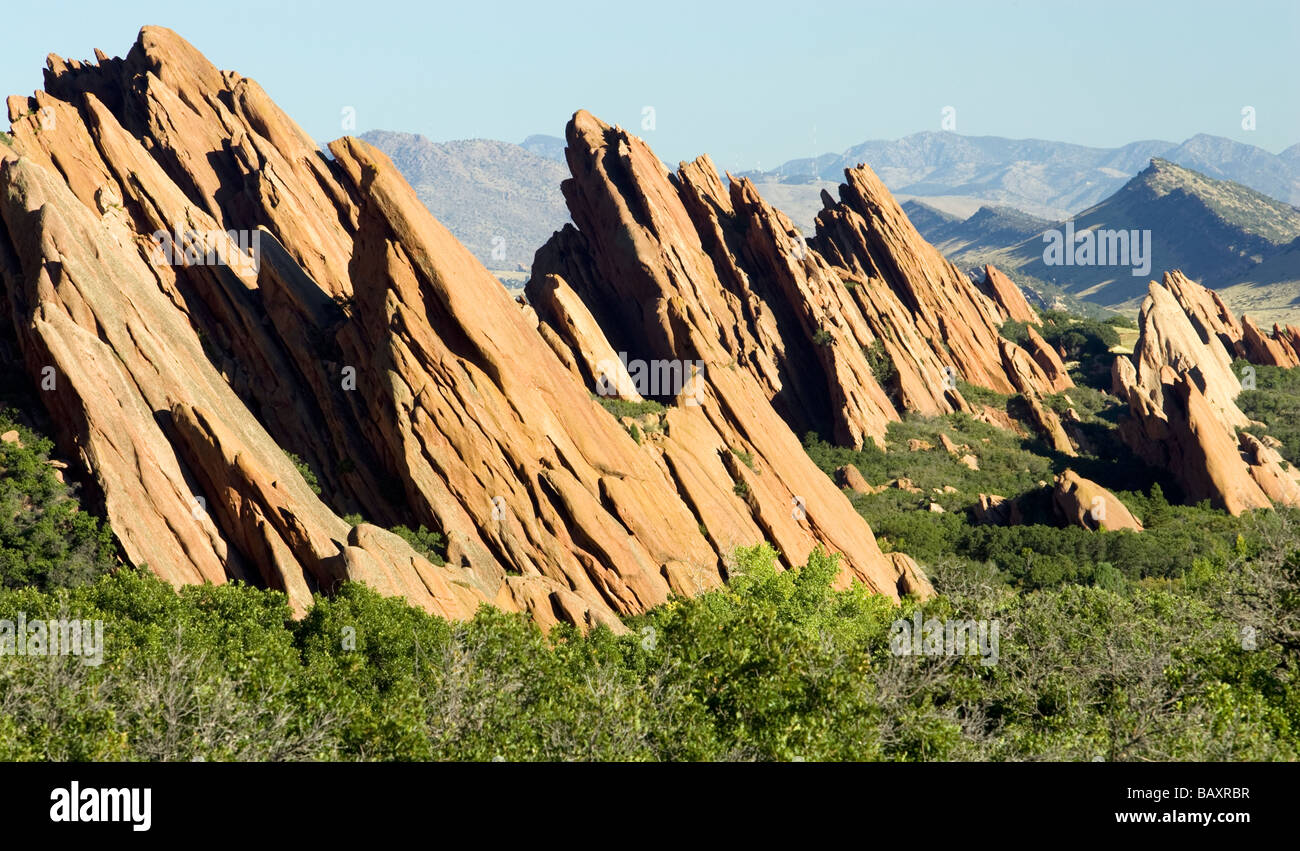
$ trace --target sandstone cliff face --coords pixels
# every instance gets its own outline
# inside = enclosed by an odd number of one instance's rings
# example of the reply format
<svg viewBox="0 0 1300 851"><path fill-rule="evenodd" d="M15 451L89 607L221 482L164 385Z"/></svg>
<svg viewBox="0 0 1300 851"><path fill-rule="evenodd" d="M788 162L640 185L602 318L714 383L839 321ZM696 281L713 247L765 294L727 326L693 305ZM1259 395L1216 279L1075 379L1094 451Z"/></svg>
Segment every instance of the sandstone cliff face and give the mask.
<svg viewBox="0 0 1300 851"><path fill-rule="evenodd" d="M711 374L723 367L744 376L744 383L767 399L796 435L812 429L844 445L881 444L887 425L908 410L932 415L971 409L957 389L961 379L1001 392L1049 393L1072 386L1058 358L1043 362L998 337L998 326L1006 317L1035 317L1013 283L997 291L999 302L987 296L921 238L887 190L865 166L847 171L840 204L827 197L815 237L806 240L783 214L764 202L747 179L730 179L726 189L708 157L702 157L668 174L642 140L580 111L569 125L567 155L573 176L563 187L574 221L537 252L529 295L543 321L558 330L571 321L547 302L546 281L559 279L578 294L615 348L642 359L702 360Z"/></svg>
<svg viewBox="0 0 1300 851"><path fill-rule="evenodd" d="M1035 311L1031 308L1022 291L1009 277L990 264L984 267L985 277L979 286L980 290L991 299L1003 320L1011 320L1034 324L1039 324L1040 320Z"/></svg>
<svg viewBox="0 0 1300 851"><path fill-rule="evenodd" d="M1140 335L1132 358L1118 357L1112 373L1113 392L1129 403L1129 418L1120 424L1120 436L1144 461L1172 472L1190 502L1206 499L1234 514L1275 504L1297 505L1297 471L1284 463L1278 453L1240 430L1251 422L1234 402L1242 388L1240 379L1233 371L1228 346L1244 345L1249 350L1247 324L1237 325L1213 294L1176 272L1167 274L1161 283L1152 282L1139 319Z"/></svg>
<svg viewBox="0 0 1300 851"><path fill-rule="evenodd" d="M710 166L690 175L692 207L640 143L597 147L608 129L588 122L586 156L570 154L579 175L566 190L585 227L556 236L557 276L536 279L534 309L522 309L423 206L385 157L356 139L338 139L327 156L248 79L216 69L175 33L147 27L127 57L84 65L51 57L44 93L9 100L16 150L0 147L0 277L23 360L54 417L64 451L81 459L128 557L176 584L244 577L286 590L297 611L342 578L357 579L449 617L468 617L481 602L530 613L541 623L621 626L616 618L720 583L734 547L769 540L795 565L817 545L842 555L843 583L855 578L881 594L933 593L914 562L884 553L843 494L806 458L789 423L803 416L849 443L878 438L897 413L862 350L873 338L827 264L803 246L786 219L740 185L723 194ZM668 404L659 431L640 444L590 396L603 376L624 400L640 398L630 374L611 365L619 352L703 361L679 387L653 395ZM424 524L447 537L447 564L435 565L383 527ZM225 257L160 255L156 231L191 233ZM608 170L635 176L642 195L606 191ZM301 455L321 479L317 497L285 452ZM723 275L717 262L724 253L746 259ZM706 246L696 228L712 222L715 242ZM626 289L606 293L594 284L611 280ZM379 525L344 521L354 511Z"/></svg>
<svg viewBox="0 0 1300 851"><path fill-rule="evenodd" d="M1243 358L1255 364L1285 367L1300 366L1300 333L1293 326L1281 327L1275 324L1270 335L1259 328L1249 316L1243 315L1238 322L1217 293L1190 280L1180 271L1166 272L1162 284L1174 297L1204 341L1216 336L1232 358Z"/></svg>

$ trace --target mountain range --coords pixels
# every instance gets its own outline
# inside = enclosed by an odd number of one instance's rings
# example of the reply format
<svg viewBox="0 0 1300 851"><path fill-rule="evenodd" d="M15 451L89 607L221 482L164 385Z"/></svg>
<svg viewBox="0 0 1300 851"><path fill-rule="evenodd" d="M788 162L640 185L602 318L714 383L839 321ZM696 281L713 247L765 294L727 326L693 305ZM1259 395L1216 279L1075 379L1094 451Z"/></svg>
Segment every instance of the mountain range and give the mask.
<svg viewBox="0 0 1300 851"><path fill-rule="evenodd" d="M1300 313L1296 303L1300 272L1300 210L1233 181L1219 180L1156 157L1145 169L1104 200L1068 220L1054 223L1005 208L984 207L967 219L957 219L915 200L904 206L920 231L953 261L966 268L992 262L1032 289L1041 281L1071 296L1111 307L1135 309L1146 294L1148 279L1162 269L1177 269L1219 291L1234 308L1273 321L1294 322ZM1095 233L1099 252L1103 233L1129 252L1127 258L1084 257L1085 262L1061 262L1048 249L1057 232L1063 240L1073 233L1081 245L1087 232ZM1126 234L1127 246L1119 244L1118 232Z"/></svg>
<svg viewBox="0 0 1300 851"><path fill-rule="evenodd" d="M936 205L961 213L961 202L975 201L1013 207L1044 218L1061 219L1094 205L1114 193L1153 158L1160 158L1215 178L1232 180L1290 204L1300 204L1300 143L1275 155L1255 146L1201 133L1181 143L1154 140L1133 142L1117 148L1098 148L1052 141L963 136L955 133L927 131L891 141L867 141L838 154L791 160L774 170L745 174L759 184L813 185L821 181L838 181L844 170L862 162L870 164L895 194L907 197L933 197Z"/></svg>

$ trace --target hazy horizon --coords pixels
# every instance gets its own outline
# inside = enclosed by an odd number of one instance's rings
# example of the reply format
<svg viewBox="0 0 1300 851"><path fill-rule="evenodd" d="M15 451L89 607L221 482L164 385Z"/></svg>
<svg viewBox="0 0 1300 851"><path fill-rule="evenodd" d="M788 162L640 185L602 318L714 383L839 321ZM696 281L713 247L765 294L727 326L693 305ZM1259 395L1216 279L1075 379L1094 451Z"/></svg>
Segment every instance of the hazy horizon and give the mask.
<svg viewBox="0 0 1300 851"><path fill-rule="evenodd" d="M1166 142L1175 145L1182 144L1199 135L1211 136L1217 138L1232 138L1212 133L1194 133L1184 138L1159 138L1155 137L1135 138L1123 143L1109 146L1087 145L1067 140L1038 137L1013 137L996 134L974 134L928 129L921 129L890 138L865 138L852 143L841 150L825 150L812 155L801 154L782 161L763 166L764 170L771 170L791 161L808 158L843 155L849 149L864 144L897 142L910 137L928 134L939 135L946 133L971 140L986 139L1002 139L1013 142L1039 142L1077 146L1097 150L1114 150L1128 145L1152 142ZM373 132L406 134L423 138L436 145L445 145L460 142L501 142L520 145L530 137L544 136L564 141L563 126L558 132L529 134L521 139L501 139L481 136L443 139L429 137L425 134L400 128L375 127L357 131L357 135ZM1282 145L1277 151L1263 148L1248 140L1231 139L1240 144L1253 146L1275 155L1289 147L1300 145L1300 139L1289 145ZM625 126L633 135L644 135L634 126ZM701 150L696 155L711 152Z"/></svg>

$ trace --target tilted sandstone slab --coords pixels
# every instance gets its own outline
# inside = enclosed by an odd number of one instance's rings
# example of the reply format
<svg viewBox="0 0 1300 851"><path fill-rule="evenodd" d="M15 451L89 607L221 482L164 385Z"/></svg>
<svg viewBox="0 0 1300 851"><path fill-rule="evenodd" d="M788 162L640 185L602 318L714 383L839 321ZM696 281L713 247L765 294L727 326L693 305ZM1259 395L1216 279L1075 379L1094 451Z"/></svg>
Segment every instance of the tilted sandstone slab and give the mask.
<svg viewBox="0 0 1300 851"><path fill-rule="evenodd" d="M1217 293L1190 280L1179 270L1170 270L1163 275L1162 284L1175 298L1191 323L1199 333L1201 340L1208 343L1212 337L1217 337L1231 357L1245 356L1242 344L1243 329Z"/></svg>
<svg viewBox="0 0 1300 851"><path fill-rule="evenodd" d="M93 476L127 557L174 583L219 582L227 578L256 579L285 592L300 612L316 588L328 588L341 579L367 577L370 565L344 557L351 527L318 500L294 467L204 356L197 333L173 306L120 220L94 216L58 177L24 157L0 164L0 213L7 237L0 271L7 287L10 313L29 368L58 427L63 445L75 450ZM443 582L409 588L414 603L446 616L467 617L481 598ZM403 542L394 550L407 560L420 558Z"/></svg>
<svg viewBox="0 0 1300 851"><path fill-rule="evenodd" d="M644 402L624 362L609 344L587 308L562 278L554 274L530 279L528 293L531 307L546 317L548 323L544 327L555 330L568 348L576 356L583 380L601 395L632 402Z"/></svg>
<svg viewBox="0 0 1300 851"><path fill-rule="evenodd" d="M747 179L731 179L727 190L707 156L667 173L642 141L581 111L570 124L567 154L574 177L563 185L574 220L539 251L534 263L534 287L549 274L563 279L582 299L616 348L656 358L718 358L748 371L796 434L813 429L843 444L858 446L867 438L881 444L885 427L904 410L936 415L970 408L956 388L961 379L1002 392L1015 392L1003 360L998 332L1004 311L921 238L888 192L864 169L851 170L839 204L827 198L815 240L806 240L785 216L762 200ZM1032 391L1042 394L1069 386L1062 368L1055 376L1033 368ZM1016 315L1031 315L1026 302L1021 310L1008 293L1005 302ZM543 319L558 325L564 320L539 311Z"/></svg>
<svg viewBox="0 0 1300 851"><path fill-rule="evenodd" d="M699 405L683 405L663 392L642 392L674 406L665 438L653 444L675 468L699 450L678 444L674 432L690 421L695 443L711 444L763 535L797 558L819 543L846 556L846 573L876 586L883 570L895 586L901 575L883 555L847 499L808 459L795 435L816 428L854 446L868 439L883 442L885 425L899 416L877 381L863 349L874 339L842 281L802 240L787 218L763 202L746 181L734 181L727 192L706 157L668 174L644 142L581 111L569 124L567 155L573 176L562 185L574 220L537 253L529 291L538 293L549 275L562 279L577 292L615 349L638 361L699 364L705 392ZM564 320L543 305L538 316L558 324ZM701 519L712 538L713 523Z"/></svg>
<svg viewBox="0 0 1300 851"><path fill-rule="evenodd" d="M1227 428L1244 427L1250 423L1234 402L1242 389L1240 379L1232 370L1232 358L1218 337L1203 338L1169 288L1152 281L1139 314L1139 337L1132 356L1136 366L1136 380L1146 393L1154 398L1161 390L1164 370L1171 369L1177 374L1189 374L1197 381L1201 394Z"/></svg>
<svg viewBox="0 0 1300 851"><path fill-rule="evenodd" d="M919 338L941 364L962 380L1002 393L1015 393L1001 355L999 330L1003 317L998 306L918 233L892 195L869 167L861 165L845 171L846 182L839 187L839 202L823 191L823 209L816 218L817 234L811 243L833 266L862 281L886 288L900 302ZM1031 388L1040 394L1052 392L1046 382Z"/></svg>
<svg viewBox="0 0 1300 851"><path fill-rule="evenodd" d="M1300 364L1300 329L1290 325L1283 327L1275 323L1273 331L1273 338L1286 347L1290 357Z"/></svg>
<svg viewBox="0 0 1300 851"><path fill-rule="evenodd" d="M1241 320L1243 357L1255 364L1288 368L1300 365L1295 352L1287 340L1273 338L1282 336L1280 329L1275 326L1274 337L1264 333L1248 315L1243 315Z"/></svg>
<svg viewBox="0 0 1300 851"><path fill-rule="evenodd" d="M1167 275L1162 284L1152 283L1139 317L1140 335L1132 358L1118 357L1112 371L1113 392L1128 403L1129 417L1120 423L1120 433L1126 444L1149 464L1170 471L1191 503L1206 499L1233 514L1274 504L1299 505L1300 493L1296 491L1297 470L1287 467L1275 450L1239 430L1252 424L1235 402L1242 388L1222 338L1228 323L1217 313L1205 313L1206 297L1181 275Z"/></svg>
<svg viewBox="0 0 1300 851"><path fill-rule="evenodd" d="M1028 338L1026 348L1042 372L1050 392L1062 392L1075 386L1064 363L1059 355L1031 325L1027 329Z"/></svg>
<svg viewBox="0 0 1300 851"><path fill-rule="evenodd" d="M1029 304L1020 288L1007 276L990 263L984 267L985 276L978 289L991 299L1003 319L1035 324L1040 322L1038 315Z"/></svg>
<svg viewBox="0 0 1300 851"><path fill-rule="evenodd" d="M1029 423L1054 451L1073 457L1077 454L1057 413L1043 403L1038 387L1053 387L1053 382L1027 351L1002 338L998 343L1005 371L1010 379L1014 389L1022 395L1027 406Z"/></svg>
<svg viewBox="0 0 1300 851"><path fill-rule="evenodd" d="M725 190L706 156L670 175L642 141L580 111L570 123L568 156L573 177L562 184L576 228L567 226L539 251L533 267L535 283L550 273L562 278L586 304L615 349L649 362L703 361L707 371L731 363L749 374L797 434L816 429L852 446L870 439L882 445L886 426L899 415L876 380L863 350L874 339L852 304L852 295L804 242L788 219L761 200L744 180Z"/></svg>
<svg viewBox="0 0 1300 851"><path fill-rule="evenodd" d="M1163 276L1162 285L1172 293L1204 341L1216 336L1231 357L1245 359L1255 364L1290 368L1300 365L1300 333L1290 326L1284 328L1274 324L1271 335L1262 330L1247 316L1243 315L1239 321L1235 319L1218 293L1189 279L1179 270L1172 270Z"/></svg>

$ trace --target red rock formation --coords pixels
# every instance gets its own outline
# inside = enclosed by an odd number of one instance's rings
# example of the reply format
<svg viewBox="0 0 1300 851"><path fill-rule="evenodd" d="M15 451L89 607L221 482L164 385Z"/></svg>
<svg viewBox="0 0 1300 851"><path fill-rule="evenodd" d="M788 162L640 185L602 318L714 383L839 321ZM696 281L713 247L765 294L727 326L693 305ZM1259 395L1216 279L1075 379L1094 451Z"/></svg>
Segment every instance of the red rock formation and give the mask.
<svg viewBox="0 0 1300 851"><path fill-rule="evenodd" d="M1202 341L1208 343L1211 337L1217 337L1231 357L1245 356L1242 344L1243 330L1217 293L1190 280L1179 269L1164 273L1162 284L1174 297L1199 335Z"/></svg>
<svg viewBox="0 0 1300 851"><path fill-rule="evenodd" d="M1208 342L1211 336L1217 337L1231 357L1245 359L1255 364L1288 367L1300 366L1300 333L1290 326L1283 328L1275 324L1271 336L1260 329L1250 317L1243 315L1238 323L1217 293L1190 280L1177 269L1164 275L1163 286L1171 292L1203 340Z"/></svg>
<svg viewBox="0 0 1300 851"><path fill-rule="evenodd" d="M1275 323L1273 331L1273 338L1286 347L1290 357L1300 363L1300 329L1289 325L1284 328Z"/></svg>
<svg viewBox="0 0 1300 851"><path fill-rule="evenodd" d="M1003 320L1011 320L1033 324L1041 323L1038 315L1030 306L1020 288L1003 273L991 265L984 265L985 278L978 288L992 300Z"/></svg>
<svg viewBox="0 0 1300 851"><path fill-rule="evenodd" d="M1168 286L1152 283L1139 315L1139 338L1135 346L1136 379L1146 393L1155 398L1164 382L1163 374L1166 369L1172 369L1174 373L1192 375L1202 393L1221 421L1229 428L1244 427L1250 422L1236 406L1234 401L1241 390L1240 378L1232 371L1232 358L1217 336L1203 338Z"/></svg>
<svg viewBox="0 0 1300 851"><path fill-rule="evenodd" d="M869 494L877 491L868 483L856 466L847 463L837 468L835 472L835 480L838 485L860 494Z"/></svg>
<svg viewBox="0 0 1300 851"><path fill-rule="evenodd" d="M528 290L530 300L543 303L542 282L560 279L581 298L613 347L639 362L701 364L703 404L673 406L663 440L654 445L680 477L690 467L736 479L761 532L798 561L817 543L845 554L848 569L871 584L883 561L869 532L842 493L808 460L795 435L810 428L822 428L848 444L883 440L885 425L899 416L877 381L864 351L873 339L843 284L799 236L787 218L763 202L745 181L734 182L727 193L707 157L683 166L672 180L645 143L580 111L569 124L567 155L574 177L562 185L576 226L563 229L538 252ZM538 314L553 324L562 318L544 305ZM737 451L761 460L754 468L737 460ZM717 500L692 500L703 512ZM702 524L712 532L715 520L702 516ZM697 444L713 447L702 459ZM721 463L706 459L721 450ZM670 398L642 389L641 394Z"/></svg>
<svg viewBox="0 0 1300 851"><path fill-rule="evenodd" d="M1051 388L1053 383L1027 351L1004 339L998 342L1005 370L1017 392L1021 393L1027 406L1029 423L1044 439L1053 450L1072 457L1077 454L1056 412L1043 404L1038 388Z"/></svg>
<svg viewBox="0 0 1300 851"><path fill-rule="evenodd" d="M869 438L882 445L885 428L903 409L938 415L968 407L956 388L961 379L1002 392L1013 392L997 331L1001 309L923 240L882 185L865 169L850 170L842 205L827 199L815 241L806 242L785 216L765 203L747 180L732 180L728 192L706 156L667 174L641 140L579 112L569 126L567 154L574 177L563 185L576 226L562 230L536 254L534 287L549 274L564 281L579 295L614 346L650 358L690 358L733 365L749 375L797 434L812 428L854 447ZM1068 376L1048 377L1040 367L1025 372L1034 393L1067 386ZM557 323L563 320L540 309L542 320Z"/></svg>
<svg viewBox="0 0 1300 851"><path fill-rule="evenodd" d="M1001 496L981 493L978 497L978 502L973 509L974 520L977 524L986 525L1013 526L1019 525L1024 521L1018 502Z"/></svg>
<svg viewBox="0 0 1300 851"><path fill-rule="evenodd" d="M1254 364L1284 367L1300 366L1300 362L1289 342L1271 337L1262 332L1249 316L1243 315L1241 321L1243 334L1241 343L1244 357ZM1275 336L1281 336L1280 331L1275 325Z"/></svg>
<svg viewBox="0 0 1300 851"><path fill-rule="evenodd" d="M640 226L609 231L660 263L649 271L612 265L632 295L612 314L654 346L613 347L628 337L604 332L610 304L586 301L599 268L580 253L535 306L547 321L515 304L487 271L428 213L384 156L353 138L334 142L330 159L249 80L216 69L174 32L147 27L127 57L87 65L51 58L45 92L10 102L10 114L50 108L57 133L18 115L13 129L20 160L0 146L0 277L27 368L38 382L54 369L46 403L61 426L59 442L88 468L127 557L176 583L247 578L285 589L300 612L314 591L354 578L450 617L468 616L481 601L531 613L539 622L621 626L616 617L719 584L733 548L769 539L795 565L817 545L842 555L843 573L884 594L930 593L914 562L880 552L868 527L833 483L810 462L782 414L811 410L847 441L878 438L895 412L862 352L872 338L827 264L794 258L800 244L781 216L734 186L730 197L700 194L733 205L721 238L752 235L754 291L699 273L716 268L673 186L659 172L645 197L593 196L597 216ZM588 395L602 361L623 350L706 360L708 376L666 395L661 437L641 445ZM259 236L260 250L246 263L159 259L151 233L179 228L231 249L219 230ZM338 515L356 510L382 524L423 524L447 537L447 564L437 566L376 525L351 526ZM648 150L623 145L586 163L655 176ZM281 447L301 455L321 477L322 497L312 492ZM805 334L783 351L793 328Z"/></svg>
<svg viewBox="0 0 1300 851"><path fill-rule="evenodd" d="M1031 325L1027 329L1028 339L1026 347L1036 364L1040 367L1047 382L1050 392L1062 392L1075 386L1060 356Z"/></svg>
<svg viewBox="0 0 1300 851"><path fill-rule="evenodd" d="M1233 401L1242 389L1220 335L1228 324L1220 315L1204 313L1205 295L1181 275L1167 276L1163 284L1152 283L1139 317L1140 334L1132 359L1117 358L1112 373L1113 391L1128 402L1130 417L1120 425L1120 435L1136 454L1151 464L1170 471L1191 503L1205 499L1234 514L1271 505L1273 501L1289 505L1300 504L1296 469L1287 467L1276 452L1249 435L1236 433L1251 422Z"/></svg>
<svg viewBox="0 0 1300 851"><path fill-rule="evenodd" d="M745 180L725 191L707 156L679 170L674 182L645 143L580 111L570 124L568 158L575 177L562 185L577 228L566 228L538 252L529 298L548 272L563 280L582 298L614 347L644 361L703 361L709 373L729 364L746 373L798 434L817 429L851 446L870 439L883 446L885 427L899 415L874 377L864 349L875 339L853 305L851 294L801 238L785 216L764 203Z"/></svg>
<svg viewBox="0 0 1300 851"><path fill-rule="evenodd" d="M910 353L911 358L932 358L958 378L1001 393L1015 392L1000 350L999 326L1002 320L998 307L918 233L890 193L866 165L846 170L846 183L840 186L840 203L823 193L824 210L817 216L817 232L813 245L844 278L861 282L856 291L887 292L896 300L919 342L929 351ZM1036 393L1050 392L1045 382L1032 387Z"/></svg>

